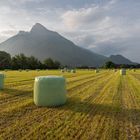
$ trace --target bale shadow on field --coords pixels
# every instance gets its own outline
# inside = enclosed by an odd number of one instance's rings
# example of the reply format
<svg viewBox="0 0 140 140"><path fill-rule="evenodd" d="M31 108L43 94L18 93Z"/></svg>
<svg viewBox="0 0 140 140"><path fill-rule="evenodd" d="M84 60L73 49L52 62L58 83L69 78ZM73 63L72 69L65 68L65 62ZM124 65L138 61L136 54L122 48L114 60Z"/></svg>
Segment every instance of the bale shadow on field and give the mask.
<svg viewBox="0 0 140 140"><path fill-rule="evenodd" d="M136 125L140 127L140 109L128 109L124 108L120 105L111 104L113 105L101 104L92 103L85 101L81 101L80 98L76 98L70 97L67 102L65 106L62 108L65 110L70 110L74 112L75 113L79 113L83 114L88 115L92 118L97 115L101 115L107 117L108 119L108 117L123 123L124 121L126 122L130 122L134 125Z"/></svg>
<svg viewBox="0 0 140 140"><path fill-rule="evenodd" d="M12 88L4 88L4 89L0 91L1 92L3 92L1 94L9 95L13 97L18 96L22 98L23 97L32 97L33 95L33 91L20 90Z"/></svg>

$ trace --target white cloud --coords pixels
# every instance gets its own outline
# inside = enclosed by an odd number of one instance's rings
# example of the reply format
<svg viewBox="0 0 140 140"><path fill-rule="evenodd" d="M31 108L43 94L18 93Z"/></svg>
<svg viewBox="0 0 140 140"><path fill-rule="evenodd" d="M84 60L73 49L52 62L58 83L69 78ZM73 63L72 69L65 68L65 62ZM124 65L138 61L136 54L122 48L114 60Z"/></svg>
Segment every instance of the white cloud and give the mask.
<svg viewBox="0 0 140 140"><path fill-rule="evenodd" d="M2 41L9 37L13 35L19 30L30 30L31 26L37 22L39 22L44 25L49 29L54 30L60 33L77 44L83 47L89 48L94 51L107 55L118 53L123 54L129 58L136 61L140 61L140 57L137 53L140 47L140 41L139 43L140 37L140 1L138 0L134 1L130 0L105 0L101 2L97 1L89 0L84 1L84 0L74 1L76 0L61 0L58 4L58 0L13 0L1 0L0 3L0 41Z"/></svg>
<svg viewBox="0 0 140 140"><path fill-rule="evenodd" d="M76 9L67 11L62 15L62 17L64 25L68 26L66 27L72 29L84 27L85 29L88 25L88 28L90 28L89 25L91 26L92 23L92 26L96 26L94 25L98 24L98 22L104 18L104 10L106 10L102 8L101 10L100 7L97 5L92 5L92 7L78 9L77 11Z"/></svg>

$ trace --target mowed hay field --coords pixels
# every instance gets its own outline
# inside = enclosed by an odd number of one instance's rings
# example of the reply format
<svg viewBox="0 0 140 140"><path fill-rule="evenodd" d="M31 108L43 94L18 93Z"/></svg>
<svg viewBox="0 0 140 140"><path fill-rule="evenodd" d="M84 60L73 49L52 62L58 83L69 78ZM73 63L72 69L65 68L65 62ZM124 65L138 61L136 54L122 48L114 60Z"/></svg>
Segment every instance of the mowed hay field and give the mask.
<svg viewBox="0 0 140 140"><path fill-rule="evenodd" d="M4 140L8 139L17 140L25 139L40 140L38 139L45 140L62 140L92 140L96 139L107 140L113 140L118 139L122 140L133 139L140 140L140 70L135 71L137 72L127 70L127 76L121 76L118 70L116 73L112 70L102 70L98 73L95 73L95 71L84 70L82 71L80 70L75 73L62 73L59 71L30 71L28 72L24 71L20 72L18 71L14 71L2 72L6 74L5 85L5 89L2 91L0 91L0 140ZM63 106L56 108L38 107L34 105L33 100L33 92L34 78L37 76L41 76L44 75L64 75L67 81L67 103Z"/></svg>

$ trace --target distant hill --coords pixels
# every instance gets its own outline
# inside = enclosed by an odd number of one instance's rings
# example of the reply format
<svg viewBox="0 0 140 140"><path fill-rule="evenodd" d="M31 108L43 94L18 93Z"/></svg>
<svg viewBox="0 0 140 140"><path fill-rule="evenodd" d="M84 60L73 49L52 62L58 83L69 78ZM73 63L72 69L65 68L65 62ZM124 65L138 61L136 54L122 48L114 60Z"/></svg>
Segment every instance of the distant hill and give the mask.
<svg viewBox="0 0 140 140"><path fill-rule="evenodd" d="M109 60L116 64L131 64L129 65L134 64L136 63L133 62L121 55L111 55L109 58Z"/></svg>
<svg viewBox="0 0 140 140"><path fill-rule="evenodd" d="M90 51L77 46L74 43L63 37L59 34L56 32L51 31L47 29L43 26L41 24L37 23L32 28L30 32L27 32L21 31L16 35L10 38L4 42L0 44L0 50L6 51L12 55L23 53L28 56L32 55L36 57L41 60L51 57L52 59L60 61L63 65L70 65L75 66L75 65L79 66L82 65L95 66L99 66L103 64L107 58L104 56L94 53Z"/></svg>
<svg viewBox="0 0 140 140"><path fill-rule="evenodd" d="M32 28L30 32L27 32L21 31L16 35L10 38L4 42L0 44L0 50L5 51L11 54L12 56L21 53L23 53L28 56L34 56L39 59L43 60L50 57L51 58L60 62L64 65L75 66L93 66L95 67L103 65L105 62L109 60L107 57L98 54L86 49L84 49L74 44L74 43L60 35L59 33L46 29L44 26L39 23L36 23ZM109 58L114 60L112 61L118 62L116 63L122 62L126 62L124 58L124 60L120 59L120 62L118 58L117 59L117 60L112 57Z"/></svg>

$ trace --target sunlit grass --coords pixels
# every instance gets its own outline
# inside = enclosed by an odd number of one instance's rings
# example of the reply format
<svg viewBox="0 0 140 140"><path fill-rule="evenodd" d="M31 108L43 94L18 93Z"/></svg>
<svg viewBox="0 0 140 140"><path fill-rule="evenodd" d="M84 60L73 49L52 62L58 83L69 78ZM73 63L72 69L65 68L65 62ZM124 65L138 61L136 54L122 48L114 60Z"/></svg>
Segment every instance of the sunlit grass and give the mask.
<svg viewBox="0 0 140 140"><path fill-rule="evenodd" d="M5 90L0 91L0 139L45 139L62 139L67 140L72 139L84 139L82 140L91 139L103 139L110 140L119 139L123 140L132 139L140 139L140 70L135 71L127 71L127 76L120 76L119 71L115 72L112 70L102 70L98 73L95 73L95 71L90 70L79 70L75 73L61 73L61 71L51 71L45 70L47 71L21 71L23 72L15 71L2 72L6 74L5 86ZM68 99L66 104L58 108L54 108L40 107L35 106L33 102L33 92L34 78L37 76L42 76L44 75L62 75L66 78L67 82L67 95Z"/></svg>

